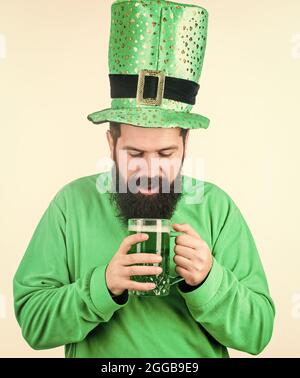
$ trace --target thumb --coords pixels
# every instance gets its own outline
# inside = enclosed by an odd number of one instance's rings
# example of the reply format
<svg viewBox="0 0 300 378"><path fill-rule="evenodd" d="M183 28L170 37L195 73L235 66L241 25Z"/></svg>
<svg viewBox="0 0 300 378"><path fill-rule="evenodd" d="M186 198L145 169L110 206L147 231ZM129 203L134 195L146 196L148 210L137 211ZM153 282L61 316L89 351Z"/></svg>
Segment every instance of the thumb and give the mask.
<svg viewBox="0 0 300 378"><path fill-rule="evenodd" d="M183 224L174 223L173 225L172 223L172 227L176 230L182 230L184 228L183 225Z"/></svg>
<svg viewBox="0 0 300 378"><path fill-rule="evenodd" d="M137 243L142 242L148 239L149 238L148 234L142 233L135 233L137 234L133 234L124 238L119 248L119 253L122 254L128 254L126 253L130 250L131 246Z"/></svg>

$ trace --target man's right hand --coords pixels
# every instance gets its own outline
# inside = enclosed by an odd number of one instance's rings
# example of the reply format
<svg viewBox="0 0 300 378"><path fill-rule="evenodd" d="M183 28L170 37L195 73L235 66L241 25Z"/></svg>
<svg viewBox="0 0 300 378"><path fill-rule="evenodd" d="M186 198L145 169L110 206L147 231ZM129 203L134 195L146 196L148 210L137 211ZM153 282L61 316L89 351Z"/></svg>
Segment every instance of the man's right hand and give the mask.
<svg viewBox="0 0 300 378"><path fill-rule="evenodd" d="M131 247L133 245L139 242L142 242L148 239L148 234L138 233L124 238L118 250L111 260L106 269L105 277L106 279L106 284L109 290L112 294L117 296L122 294L126 289L129 290L148 291L155 288L155 284L151 283L143 283L134 281L130 279L130 276L137 275L157 275L162 272L162 268L157 266L142 266L134 265L132 264L148 263L152 264L156 263L160 263L162 259L160 255L155 253L139 253L127 254Z"/></svg>

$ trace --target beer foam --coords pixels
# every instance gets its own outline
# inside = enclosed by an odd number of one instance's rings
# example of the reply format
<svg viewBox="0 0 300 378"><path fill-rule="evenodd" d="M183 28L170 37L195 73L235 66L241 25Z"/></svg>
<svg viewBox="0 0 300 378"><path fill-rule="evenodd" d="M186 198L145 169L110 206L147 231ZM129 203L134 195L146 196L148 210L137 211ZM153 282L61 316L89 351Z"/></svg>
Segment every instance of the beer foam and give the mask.
<svg viewBox="0 0 300 378"><path fill-rule="evenodd" d="M144 233L143 232L164 233L169 233L170 229L169 226L165 225L161 226L145 225L138 226L140 225L131 225L128 227L128 231L140 232Z"/></svg>

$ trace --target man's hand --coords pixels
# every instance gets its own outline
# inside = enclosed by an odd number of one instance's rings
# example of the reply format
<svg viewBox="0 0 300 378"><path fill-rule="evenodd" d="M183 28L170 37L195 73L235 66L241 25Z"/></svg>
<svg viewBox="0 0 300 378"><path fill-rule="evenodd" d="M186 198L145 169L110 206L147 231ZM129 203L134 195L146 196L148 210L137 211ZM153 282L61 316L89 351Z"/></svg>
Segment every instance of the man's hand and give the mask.
<svg viewBox="0 0 300 378"><path fill-rule="evenodd" d="M186 283L191 286L196 286L202 283L209 273L212 266L212 254L207 244L189 224L173 224L174 231L184 232L184 234L177 236L175 240L176 244L174 248L175 255L173 259L176 265L176 272L185 279Z"/></svg>
<svg viewBox="0 0 300 378"><path fill-rule="evenodd" d="M160 255L155 253L139 253L127 254L131 247L133 245L139 242L142 242L148 239L148 234L137 233L124 238L118 250L113 257L107 267L105 275L106 280L106 284L109 290L113 295L118 296L122 294L126 289L129 290L148 291L154 289L156 284L148 283L142 283L131 280L129 276L138 275L157 275L162 272L162 268L157 266L142 266L134 265L132 264L148 263L152 264L161 262L162 259Z"/></svg>

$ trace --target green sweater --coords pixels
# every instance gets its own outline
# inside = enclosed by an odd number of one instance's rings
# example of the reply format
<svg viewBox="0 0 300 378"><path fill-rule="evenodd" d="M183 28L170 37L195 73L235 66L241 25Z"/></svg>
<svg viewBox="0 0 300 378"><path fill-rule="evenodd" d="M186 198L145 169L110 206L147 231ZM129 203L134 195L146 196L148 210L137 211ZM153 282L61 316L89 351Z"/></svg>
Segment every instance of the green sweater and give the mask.
<svg viewBox="0 0 300 378"><path fill-rule="evenodd" d="M38 223L14 278L14 301L16 317L22 329L22 335L33 349L45 349L65 345L65 357L163 357L228 357L228 347L254 354L261 352L271 338L275 311L273 302L270 296L265 275L253 237L238 207L225 191L214 184L192 179L194 193L187 189L187 176L183 176L183 195L172 218L172 223L189 223L207 243L213 255L213 266L204 283L188 292L183 282L173 285L168 296L156 297L134 297L127 293L112 299L105 282L105 269L124 237L128 235L127 230L117 216L109 201L109 193L100 193L98 182L109 175L105 172L76 179L62 187L53 198ZM172 237L170 261L171 275L176 275L173 248L175 241ZM195 193L200 193L203 187L202 199L195 201Z"/></svg>

